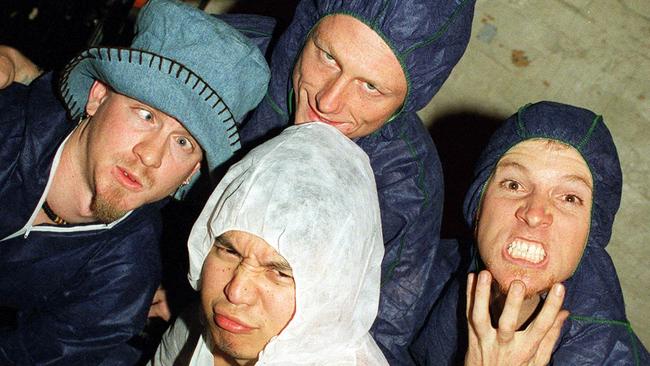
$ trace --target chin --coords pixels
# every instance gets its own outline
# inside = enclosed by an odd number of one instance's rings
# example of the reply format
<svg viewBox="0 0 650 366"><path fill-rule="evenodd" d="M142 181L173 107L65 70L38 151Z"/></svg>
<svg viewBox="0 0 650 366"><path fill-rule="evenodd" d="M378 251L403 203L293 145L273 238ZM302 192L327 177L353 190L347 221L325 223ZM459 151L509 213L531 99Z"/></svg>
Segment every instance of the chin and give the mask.
<svg viewBox="0 0 650 366"><path fill-rule="evenodd" d="M540 277L540 273L531 273L525 269L521 268L502 272L497 272L490 270L496 283L499 292L505 295L507 294L511 283L516 280L523 282L526 288L525 298L530 298L534 296L548 291L553 283L551 279Z"/></svg>

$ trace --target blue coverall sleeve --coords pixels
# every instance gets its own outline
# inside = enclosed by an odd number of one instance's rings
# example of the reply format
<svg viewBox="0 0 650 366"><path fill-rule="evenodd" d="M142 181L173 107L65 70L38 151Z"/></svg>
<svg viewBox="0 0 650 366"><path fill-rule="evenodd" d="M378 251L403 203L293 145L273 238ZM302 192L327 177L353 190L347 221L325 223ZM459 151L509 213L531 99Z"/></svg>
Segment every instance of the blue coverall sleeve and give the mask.
<svg viewBox="0 0 650 366"><path fill-rule="evenodd" d="M414 364L408 352L408 347L423 324L433 304L451 275L451 269L436 267L435 262L438 249L443 202L443 180L441 166L430 136L417 117L413 116L413 121L404 119L392 123L398 123L403 132L397 135L397 140L387 144L369 139L367 146L361 144L368 153L375 174L379 197L385 246L385 253L382 265L382 284L378 317L370 331L392 366Z"/></svg>
<svg viewBox="0 0 650 366"><path fill-rule="evenodd" d="M115 364L134 365L140 352L126 352L119 347L127 347L126 342L143 328L154 291L159 281L159 264L157 255L143 256L144 252L135 250L125 253L124 247L132 247L143 244L135 241L126 246L120 246L115 243L109 243L96 253L76 278L76 283L72 283L60 292L56 291L51 296L43 295L42 304L38 309L19 313L15 329L0 330L0 365L96 365L110 355Z"/></svg>
<svg viewBox="0 0 650 366"><path fill-rule="evenodd" d="M560 347L552 354L551 365L632 365L637 366L650 365L650 357L646 349L636 336L628 322L616 321L603 319L575 317L571 316L568 321L571 325L568 334L560 340Z"/></svg>

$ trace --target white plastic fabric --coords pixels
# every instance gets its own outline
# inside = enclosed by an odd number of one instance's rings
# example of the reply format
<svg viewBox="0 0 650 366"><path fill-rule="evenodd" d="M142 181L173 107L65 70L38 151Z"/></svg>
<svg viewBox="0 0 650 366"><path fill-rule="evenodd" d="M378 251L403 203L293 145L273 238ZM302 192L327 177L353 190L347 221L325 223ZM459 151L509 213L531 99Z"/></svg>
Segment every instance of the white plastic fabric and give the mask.
<svg viewBox="0 0 650 366"><path fill-rule="evenodd" d="M387 365L385 358L368 332L377 314L380 284L380 266L383 254L380 213L374 178L367 156L357 145L331 126L321 123L310 123L287 128L282 134L257 148L230 169L210 198L194 226L189 239L190 270L188 276L193 288L199 289L202 264L216 237L229 230L245 231L262 238L287 260L293 270L296 292L296 313L283 331L269 342L259 356L257 365ZM195 362L207 348L201 337L194 353Z"/></svg>

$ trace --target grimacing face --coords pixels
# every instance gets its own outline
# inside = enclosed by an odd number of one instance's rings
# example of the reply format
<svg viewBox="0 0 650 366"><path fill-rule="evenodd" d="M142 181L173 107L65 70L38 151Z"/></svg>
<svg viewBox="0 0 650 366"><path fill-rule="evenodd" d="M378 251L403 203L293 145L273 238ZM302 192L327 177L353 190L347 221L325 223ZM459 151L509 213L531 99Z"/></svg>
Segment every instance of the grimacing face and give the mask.
<svg viewBox="0 0 650 366"><path fill-rule="evenodd" d="M214 245L204 262L201 277L201 295L202 309L209 332L214 357L225 361L242 363L257 359L259 353L266 345L272 337L280 333L293 317L295 306L295 285L291 268L285 259L281 256L264 240L250 233L239 231L228 231L215 239Z"/></svg>
<svg viewBox="0 0 650 366"><path fill-rule="evenodd" d="M580 154L573 148L559 142L545 139L533 139L521 142L509 150L499 161L484 193L477 226L477 240L481 258L497 283L502 292L506 293L511 282L516 279L520 280L526 285L526 295L530 297L548 290L553 284L568 279L576 269L585 247L589 232L593 191L592 177L589 168Z"/></svg>
<svg viewBox="0 0 650 366"><path fill-rule="evenodd" d="M316 120L332 125L350 138L366 136L379 129L403 104L407 91L406 77L398 60L390 48L377 33L360 21L349 15L338 14L325 17L311 32L296 64L293 73L293 85L295 96L295 125Z"/></svg>
<svg viewBox="0 0 650 366"><path fill-rule="evenodd" d="M110 222L119 218L129 211L151 202L157 201L171 194L185 181L198 171L203 154L201 147L198 143L179 121L160 111L136 100L115 92L99 81L95 81L90 91L86 111L92 117L81 133L86 154L80 158L80 169L92 194L91 208L96 219L102 222Z"/></svg>

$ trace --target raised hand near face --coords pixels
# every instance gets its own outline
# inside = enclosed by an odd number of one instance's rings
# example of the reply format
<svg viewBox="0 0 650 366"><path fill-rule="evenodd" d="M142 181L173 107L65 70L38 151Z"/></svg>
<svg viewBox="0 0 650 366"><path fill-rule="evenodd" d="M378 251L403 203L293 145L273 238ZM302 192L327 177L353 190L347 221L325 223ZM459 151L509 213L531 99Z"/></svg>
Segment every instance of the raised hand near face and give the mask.
<svg viewBox="0 0 650 366"><path fill-rule="evenodd" d="M494 328L491 321L490 306L492 277L489 271L484 270L477 275L473 273L469 273L466 293L467 303L466 311L469 341L467 353L465 357L465 365L545 365L549 363L553 348L559 336L563 324L569 314L566 310L561 309L565 292L564 286L558 283L554 284L547 296L542 308L525 329L518 331L518 321L524 300L526 290L523 282L515 280L510 285L503 309L498 320L498 327Z"/></svg>

